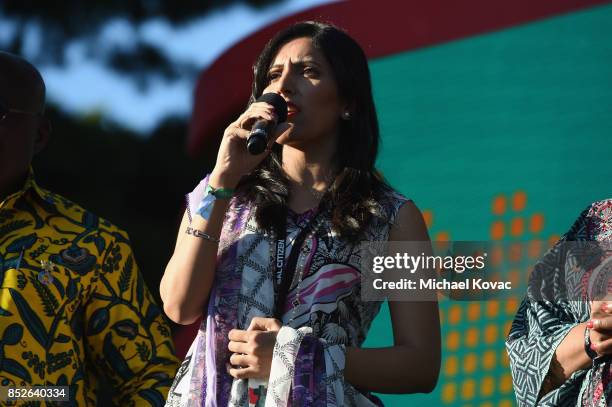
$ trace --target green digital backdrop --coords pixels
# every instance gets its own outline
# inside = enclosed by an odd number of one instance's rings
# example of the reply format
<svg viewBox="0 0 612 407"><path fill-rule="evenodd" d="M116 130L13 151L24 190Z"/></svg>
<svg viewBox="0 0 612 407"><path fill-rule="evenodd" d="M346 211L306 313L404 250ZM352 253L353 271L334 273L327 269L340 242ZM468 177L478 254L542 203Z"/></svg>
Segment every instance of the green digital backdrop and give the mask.
<svg viewBox="0 0 612 407"><path fill-rule="evenodd" d="M414 201L425 214L432 240L552 241L565 232L582 210L592 202L612 196L612 6L606 5L542 20L444 44L372 60L371 67L383 143L378 166L392 185ZM512 406L515 402L504 341L521 298L505 301L459 302L447 300L440 301L443 359L439 382L433 394L408 396L380 395L386 406ZM392 345L392 336L388 309L385 305L371 328L365 347ZM536 261L525 254L522 264ZM406 371L420 366L405 366Z"/></svg>

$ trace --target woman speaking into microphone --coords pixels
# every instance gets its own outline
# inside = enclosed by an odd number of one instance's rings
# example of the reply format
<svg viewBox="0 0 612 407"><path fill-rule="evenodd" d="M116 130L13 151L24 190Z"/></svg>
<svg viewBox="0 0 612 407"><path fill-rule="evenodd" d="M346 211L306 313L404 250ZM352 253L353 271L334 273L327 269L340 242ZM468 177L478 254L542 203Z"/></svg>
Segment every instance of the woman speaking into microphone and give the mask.
<svg viewBox="0 0 612 407"><path fill-rule="evenodd" d="M168 406L373 406L383 404L371 392L394 393L430 392L436 385L440 362L440 332L437 302L389 302L395 345L385 348L361 349L371 323L381 307L381 301L363 301L361 296L360 241L429 241L428 234L421 215L415 204L392 189L374 168L379 142L379 133L366 56L360 46L341 29L317 22L300 22L280 32L269 41L256 61L251 99L247 110L225 129L213 171L188 195L188 206L179 229L175 250L159 286L167 315L178 324L191 324L203 315L201 327L175 379L167 401ZM269 136L263 153L251 154L245 145L255 123L268 122ZM286 121L281 123L283 108L258 100L262 94L275 93L287 103Z"/></svg>

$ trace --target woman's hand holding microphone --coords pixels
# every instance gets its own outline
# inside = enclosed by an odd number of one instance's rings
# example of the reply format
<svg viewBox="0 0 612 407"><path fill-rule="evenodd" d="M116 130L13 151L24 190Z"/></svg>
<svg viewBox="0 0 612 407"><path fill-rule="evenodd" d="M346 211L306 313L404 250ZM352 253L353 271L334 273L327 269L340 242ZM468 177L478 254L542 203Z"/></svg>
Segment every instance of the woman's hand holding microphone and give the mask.
<svg viewBox="0 0 612 407"><path fill-rule="evenodd" d="M256 155L249 153L246 146L250 131L255 122L261 119L276 122L277 116L272 105L265 102L254 102L239 117L226 128L219 149L215 166L211 174L210 184L216 188L229 188L234 189L241 177L254 169L270 153L272 145L279 136L291 129L292 125L286 122L281 123L276 126L274 133L269 139L267 147L264 153Z"/></svg>

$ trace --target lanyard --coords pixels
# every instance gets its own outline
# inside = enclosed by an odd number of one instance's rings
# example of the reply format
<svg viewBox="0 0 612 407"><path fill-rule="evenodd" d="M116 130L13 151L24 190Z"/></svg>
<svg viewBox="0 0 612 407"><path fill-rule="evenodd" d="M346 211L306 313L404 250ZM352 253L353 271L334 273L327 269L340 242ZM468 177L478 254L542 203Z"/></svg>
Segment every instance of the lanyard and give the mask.
<svg viewBox="0 0 612 407"><path fill-rule="evenodd" d="M298 258L306 237L312 230L316 220L321 212L323 204L321 203L316 212L305 227L299 232L295 239L288 259L286 259L287 216L287 210L285 214L276 243L275 258L275 274L273 278L275 298L274 311L274 317L281 320L285 303L293 280L295 275Z"/></svg>

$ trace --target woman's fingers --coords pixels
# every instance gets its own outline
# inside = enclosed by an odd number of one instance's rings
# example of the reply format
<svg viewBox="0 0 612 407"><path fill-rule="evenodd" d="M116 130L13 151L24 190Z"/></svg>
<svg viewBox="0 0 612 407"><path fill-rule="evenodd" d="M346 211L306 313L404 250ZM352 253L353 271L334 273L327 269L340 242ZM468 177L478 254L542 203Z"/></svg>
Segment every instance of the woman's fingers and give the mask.
<svg viewBox="0 0 612 407"><path fill-rule="evenodd" d="M247 355L234 353L230 356L229 365L227 365L227 370L230 375L238 379L257 378L261 378L262 376L260 368L257 364L257 359L251 355Z"/></svg>
<svg viewBox="0 0 612 407"><path fill-rule="evenodd" d="M251 331L255 330L262 331L278 331L282 326L279 320L274 318L254 317L251 321L247 331Z"/></svg>
<svg viewBox="0 0 612 407"><path fill-rule="evenodd" d="M255 363L252 356L243 354L235 353L230 356L230 364L234 366L245 367L253 366Z"/></svg>
<svg viewBox="0 0 612 407"><path fill-rule="evenodd" d="M228 334L228 338L232 341L247 343L251 337L252 334L244 330L235 329L231 329Z"/></svg>
<svg viewBox="0 0 612 407"><path fill-rule="evenodd" d="M230 368L228 369L228 373L233 377L237 379L244 379L255 378L253 370L249 367L245 368Z"/></svg>
<svg viewBox="0 0 612 407"><path fill-rule="evenodd" d="M592 341L592 343L591 348L596 352L601 355L608 355L612 353L612 338L610 338L605 340L597 342L598 341Z"/></svg>
<svg viewBox="0 0 612 407"><path fill-rule="evenodd" d="M271 138L273 142L274 141L279 137L293 128L293 123L284 122L279 124L276 128L273 137Z"/></svg>
<svg viewBox="0 0 612 407"><path fill-rule="evenodd" d="M612 316L602 316L604 317L592 318L587 322L587 327L597 332L603 333L612 334Z"/></svg>
<svg viewBox="0 0 612 407"><path fill-rule="evenodd" d="M275 121L277 118L274 112L274 108L270 105L264 103L258 102L260 103L254 103L240 116L236 122L240 128L244 129L249 130L252 126L257 120L262 119L270 121Z"/></svg>
<svg viewBox="0 0 612 407"><path fill-rule="evenodd" d="M228 349L232 352L237 353L241 353L245 354L249 353L250 348L247 343L243 342L231 341L229 341L228 345Z"/></svg>
<svg viewBox="0 0 612 407"><path fill-rule="evenodd" d="M271 151L272 147L277 139L281 136L289 131L293 128L293 124L291 124L286 122L280 124L276 127L274 135L270 138L268 142L266 151L269 152Z"/></svg>
<svg viewBox="0 0 612 407"><path fill-rule="evenodd" d="M237 180L231 184L237 184L239 180L244 174L248 173L260 163L268 154L252 155L248 153L246 146L246 141L250 135L251 129L256 120L261 119L275 121L276 119L272 106L266 103L258 102L250 105L247 110L225 129L217 157L214 171L222 178ZM269 145L271 146L276 137L272 136ZM287 128L284 125L282 129ZM266 152L269 153L270 149Z"/></svg>

